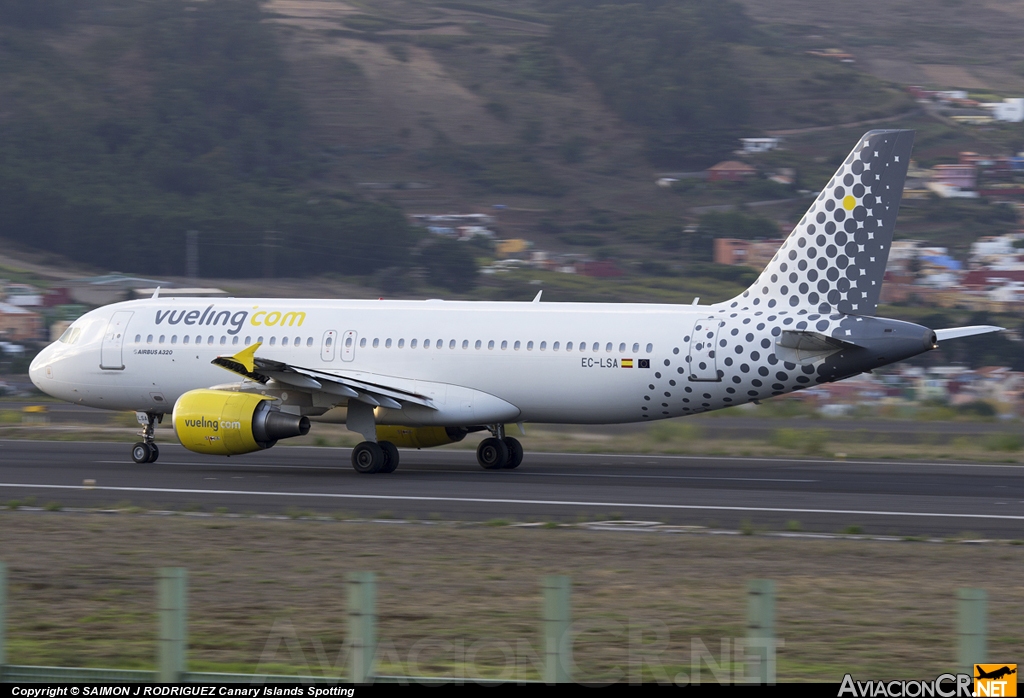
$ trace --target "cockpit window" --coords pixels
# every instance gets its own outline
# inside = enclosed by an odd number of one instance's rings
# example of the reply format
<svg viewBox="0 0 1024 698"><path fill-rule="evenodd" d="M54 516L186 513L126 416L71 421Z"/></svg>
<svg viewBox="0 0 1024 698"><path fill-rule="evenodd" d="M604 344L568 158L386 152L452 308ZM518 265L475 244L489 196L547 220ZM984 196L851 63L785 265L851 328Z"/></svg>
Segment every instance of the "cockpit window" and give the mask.
<svg viewBox="0 0 1024 698"><path fill-rule="evenodd" d="M81 327L69 327L58 339L59 342L67 344L75 344L81 336Z"/></svg>

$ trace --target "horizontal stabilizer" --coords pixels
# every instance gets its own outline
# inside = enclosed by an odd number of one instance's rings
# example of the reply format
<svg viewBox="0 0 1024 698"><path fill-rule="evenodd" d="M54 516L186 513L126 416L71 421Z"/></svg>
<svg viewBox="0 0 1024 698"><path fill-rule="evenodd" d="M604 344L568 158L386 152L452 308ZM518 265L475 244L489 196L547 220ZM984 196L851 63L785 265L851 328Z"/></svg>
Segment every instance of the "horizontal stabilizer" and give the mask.
<svg viewBox="0 0 1024 698"><path fill-rule="evenodd" d="M813 363L841 350L847 342L824 335L818 332L808 331L784 330L776 341L776 355L784 361L804 365Z"/></svg>
<svg viewBox="0 0 1024 698"><path fill-rule="evenodd" d="M935 330L937 340L941 342L946 340L1006 330L1004 328L996 326L982 325L977 326L968 326Z"/></svg>

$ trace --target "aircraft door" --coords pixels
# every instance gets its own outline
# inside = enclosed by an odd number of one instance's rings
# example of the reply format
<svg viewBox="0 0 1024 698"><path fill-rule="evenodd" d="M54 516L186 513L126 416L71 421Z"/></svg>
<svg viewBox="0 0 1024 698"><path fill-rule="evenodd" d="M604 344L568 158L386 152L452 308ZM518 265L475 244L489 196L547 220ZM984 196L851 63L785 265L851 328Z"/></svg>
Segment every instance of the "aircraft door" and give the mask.
<svg viewBox="0 0 1024 698"><path fill-rule="evenodd" d="M342 340L341 356L342 361L349 362L353 361L356 345L357 335L356 331L345 331Z"/></svg>
<svg viewBox="0 0 1024 698"><path fill-rule="evenodd" d="M690 336L689 359L690 370L689 381L720 381L717 366L717 344L719 328L725 323L713 318L700 318L695 322Z"/></svg>
<svg viewBox="0 0 1024 698"><path fill-rule="evenodd" d="M109 322L101 344L100 368L107 370L121 370L125 369L122 356L122 349L127 325L133 315L133 311L119 311L114 314Z"/></svg>
<svg viewBox="0 0 1024 698"><path fill-rule="evenodd" d="M337 342L337 331L333 330L327 330L323 336L321 350L321 359L325 362L332 362L334 359L336 350L335 346Z"/></svg>

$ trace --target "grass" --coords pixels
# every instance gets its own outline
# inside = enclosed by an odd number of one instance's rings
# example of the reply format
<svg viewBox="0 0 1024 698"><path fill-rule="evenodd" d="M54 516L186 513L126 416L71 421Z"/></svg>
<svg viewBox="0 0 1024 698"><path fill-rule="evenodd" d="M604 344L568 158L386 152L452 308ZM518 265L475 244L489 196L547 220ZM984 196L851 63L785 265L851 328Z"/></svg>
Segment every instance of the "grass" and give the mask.
<svg viewBox="0 0 1024 698"><path fill-rule="evenodd" d="M991 575L993 559L1005 570L1024 565L1024 547L897 541L784 539L759 536L707 536L597 532L567 528L448 525L393 526L369 523L242 519L220 528L190 517L118 516L58 514L2 511L0 556L9 567L8 662L16 664L152 668L156 635L156 569L176 564L189 569L189 667L211 671L335 674L344 661L346 595L342 581L346 572L364 569L376 572L379 637L387 652L381 669L398 673L501 675L506 666L501 648L511 647L524 678L537 677L526 650L540 651L541 575L566 574L572 578L572 614L582 625L574 646L578 680L601 682L630 673L630 633L665 637L655 655L670 677L689 669L692 640L700 639L720 661L720 640L745 635L746 582L766 577L777 581L777 634L786 644L779 654L779 681L838 681L845 672L877 677L904 676L909 665L920 677L950 670L956 655L956 588L982 586L989 592L990 653L994 657L1016 657L1024 651L1024 633L1018 621L1024 590L1011 575ZM455 648L477 648L473 663ZM289 632L294 643L269 644Z"/></svg>

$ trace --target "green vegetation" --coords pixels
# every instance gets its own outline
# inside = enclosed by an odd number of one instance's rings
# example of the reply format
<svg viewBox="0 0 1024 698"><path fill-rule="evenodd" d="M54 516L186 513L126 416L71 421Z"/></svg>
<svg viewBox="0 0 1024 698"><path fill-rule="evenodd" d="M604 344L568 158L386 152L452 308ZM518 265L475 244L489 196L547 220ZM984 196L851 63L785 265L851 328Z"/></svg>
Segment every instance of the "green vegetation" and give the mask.
<svg viewBox="0 0 1024 698"><path fill-rule="evenodd" d="M182 273L185 261L182 243L187 229L200 230L201 271L206 275L251 276L271 254L276 273L303 274L337 271L364 272L405 262L414 236L399 211L390 206L366 202L339 191L318 194L310 185L315 171L302 143L305 113L288 80L288 70L277 49L272 26L265 24L257 0L227 0L189 5L148 0L95 0L89 10L107 19L87 33L71 22L87 9L53 0L45 3L4 3L0 18L0 60L5 67L0 93L5 109L0 122L0 237L53 250L96 265L157 274ZM276 231L272 250L264 246L266 230Z"/></svg>
<svg viewBox="0 0 1024 698"><path fill-rule="evenodd" d="M747 88L731 57L729 44L746 41L753 32L752 24L738 3L703 0L650 0L642 5L623 2L565 0L551 3L559 17L552 32L557 44L582 63L609 105L626 121L650 130L650 155L656 163L674 163L683 160L709 161L735 147L735 139L748 124L750 105L746 95Z"/></svg>

